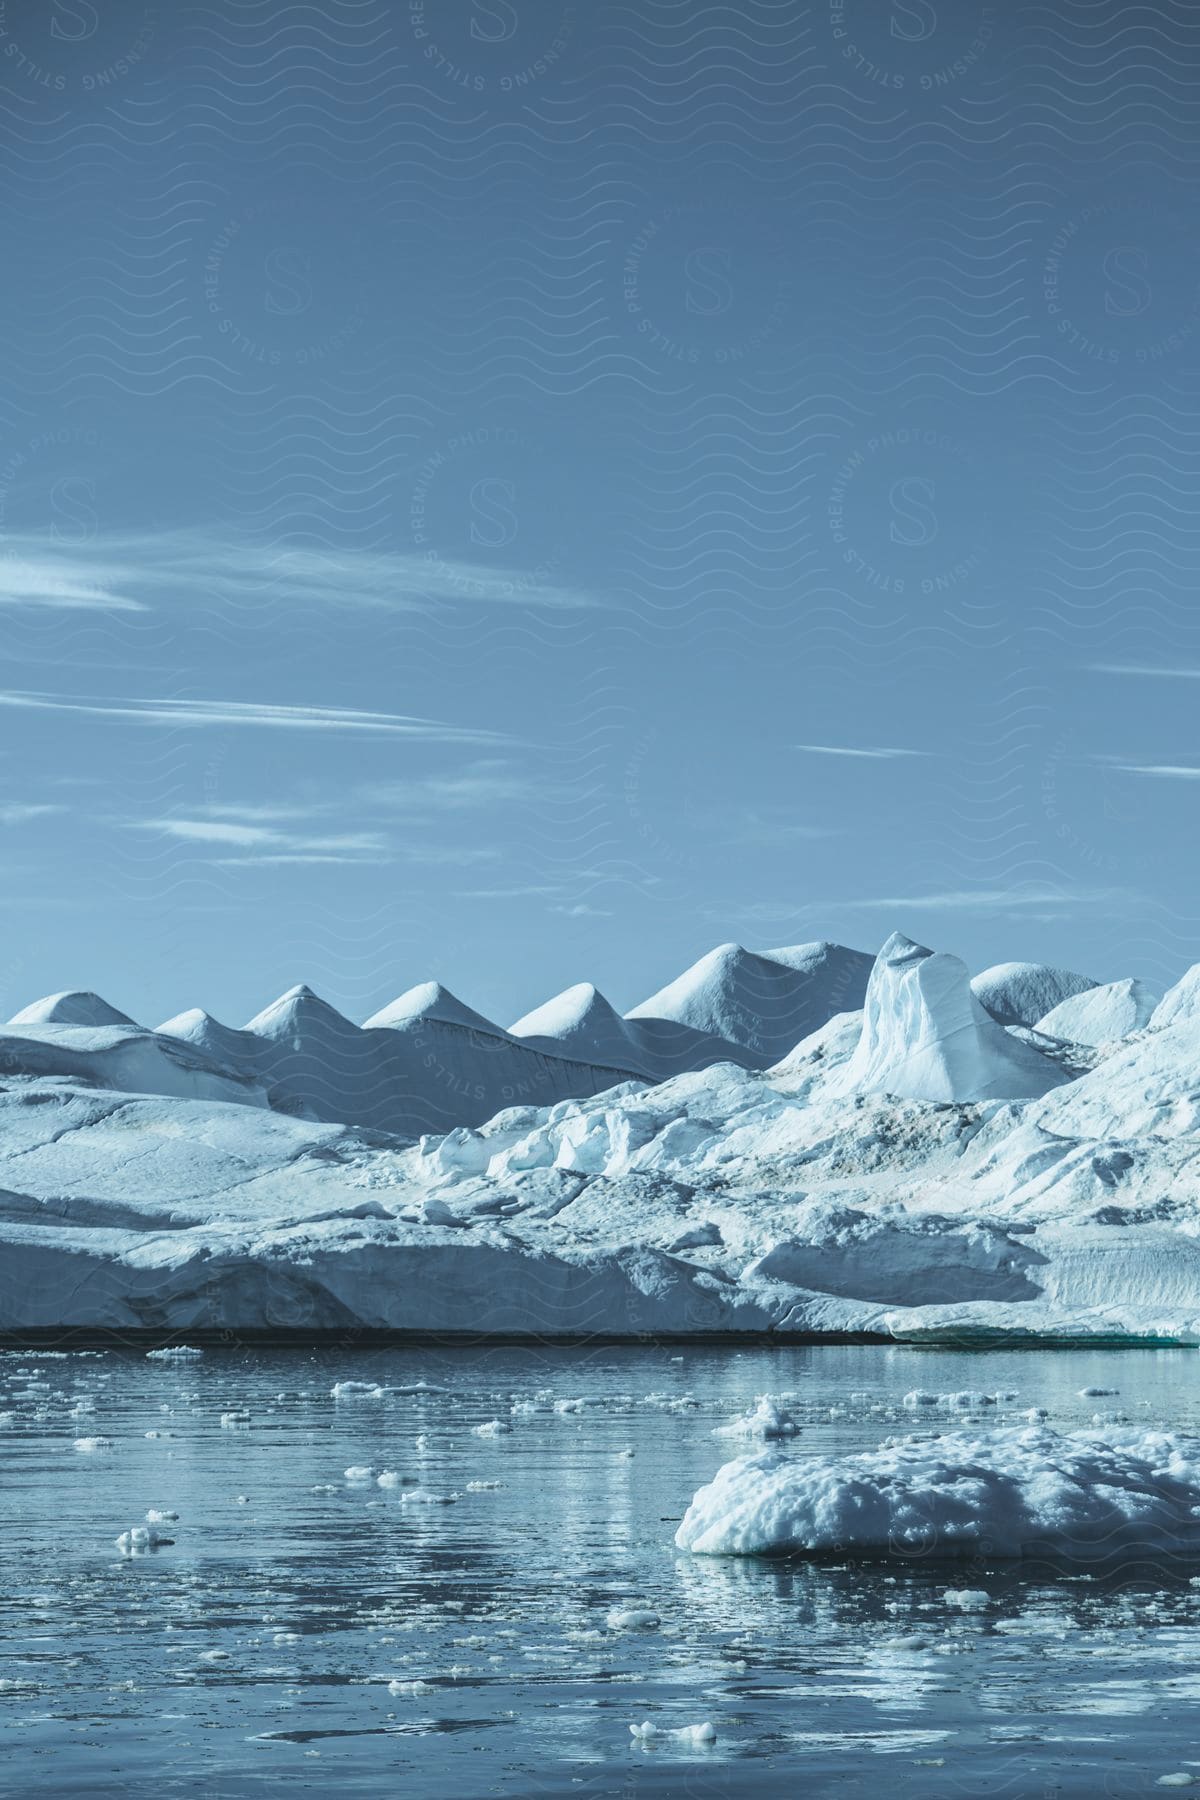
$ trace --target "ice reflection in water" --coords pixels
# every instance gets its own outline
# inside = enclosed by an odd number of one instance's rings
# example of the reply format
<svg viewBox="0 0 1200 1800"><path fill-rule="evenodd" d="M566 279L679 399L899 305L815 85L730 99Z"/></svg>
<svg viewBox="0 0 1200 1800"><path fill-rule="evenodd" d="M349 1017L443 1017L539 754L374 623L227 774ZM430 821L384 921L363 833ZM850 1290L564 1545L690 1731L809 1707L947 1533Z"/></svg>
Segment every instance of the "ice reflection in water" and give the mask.
<svg viewBox="0 0 1200 1800"><path fill-rule="evenodd" d="M711 1434L770 1391L802 1425L788 1453L866 1448L892 1432L938 1428L900 1403L906 1391L1014 1390L992 1415L1010 1422L1039 1405L1061 1426L1091 1423L1087 1386L1120 1389L1106 1404L1133 1420L1200 1430L1191 1351L971 1355L858 1347L765 1351L595 1350L211 1351L194 1362L147 1361L142 1355L0 1355L5 1567L0 1704L8 1762L28 1795L251 1795L263 1792L446 1795L876 1795L881 1779L897 1795L1147 1795L1164 1774L1199 1776L1196 1655L1200 1592L1182 1571L1125 1569L1103 1581L976 1564L946 1570L921 1557L891 1568L706 1559L675 1551L673 1529L693 1491L742 1446ZM146 1521L148 1509L179 1512L166 1547L120 1553L115 1538ZM718 1731L711 1748L667 1734L709 1718ZM985 1591L980 1611L946 1602L947 1588ZM385 1392L330 1395L341 1381L380 1382ZM474 1428L500 1417L514 1430L480 1438ZM649 1719L659 1735L634 1741L628 1726ZM82 1454L82 1436L111 1440Z"/></svg>

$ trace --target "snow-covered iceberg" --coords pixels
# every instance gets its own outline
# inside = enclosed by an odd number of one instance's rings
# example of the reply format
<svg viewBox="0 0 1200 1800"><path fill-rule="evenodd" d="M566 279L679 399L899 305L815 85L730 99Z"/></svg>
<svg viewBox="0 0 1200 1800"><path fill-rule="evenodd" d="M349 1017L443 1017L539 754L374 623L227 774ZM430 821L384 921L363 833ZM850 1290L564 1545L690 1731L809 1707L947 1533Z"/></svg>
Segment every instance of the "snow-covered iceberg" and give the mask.
<svg viewBox="0 0 1200 1800"><path fill-rule="evenodd" d="M842 1080L847 1091L880 1092L936 1102L956 1102L997 1098L1026 1098L1042 1094L1066 1079L1061 1068L1032 1046L1012 1036L986 1012L972 991L967 967L955 956L930 951L897 932L885 943L873 967L866 992L862 1033Z"/></svg>
<svg viewBox="0 0 1200 1800"><path fill-rule="evenodd" d="M837 1011L837 982L823 985L813 1028L769 1068L746 1067L744 1046L713 1062L713 1038L681 1020L621 1019L589 989L533 1021L549 1030L507 1033L431 982L357 1025L299 987L237 1031L194 1011L153 1032L129 1025L13 1024L0 1031L0 1330L75 1327L154 1330L500 1332L534 1335L881 1334L916 1340L1129 1339L1200 1342L1200 1194L1194 1177L1200 1119L1200 1011L1184 1007L1099 1050L999 1024L974 998L963 964L896 937L884 946L856 1006ZM654 1025L703 1040L705 1063L660 1081L596 1059ZM839 959L794 953L809 975Z"/></svg>
<svg viewBox="0 0 1200 1800"><path fill-rule="evenodd" d="M1117 1042L1148 1024L1155 1012L1159 998L1143 981L1131 978L1092 988L1062 1001L1037 1022L1036 1030L1041 1034L1095 1047Z"/></svg>
<svg viewBox="0 0 1200 1800"><path fill-rule="evenodd" d="M1094 1564L1134 1555L1200 1558L1200 1441L1163 1432L1112 1428L1060 1434L1044 1426L960 1432L891 1440L876 1450L838 1457L771 1451L728 1463L694 1497L675 1535L677 1547L706 1554L831 1555L897 1560L1059 1558Z"/></svg>

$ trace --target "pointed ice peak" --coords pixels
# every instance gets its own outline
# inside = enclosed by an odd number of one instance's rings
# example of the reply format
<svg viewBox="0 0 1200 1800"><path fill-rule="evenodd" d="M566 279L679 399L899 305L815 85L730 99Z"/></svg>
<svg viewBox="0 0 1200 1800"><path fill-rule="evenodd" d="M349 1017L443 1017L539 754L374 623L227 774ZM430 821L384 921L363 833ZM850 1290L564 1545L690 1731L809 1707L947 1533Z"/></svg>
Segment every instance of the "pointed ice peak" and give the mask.
<svg viewBox="0 0 1200 1800"><path fill-rule="evenodd" d="M109 1026L135 1026L135 1021L110 1005L94 992L76 990L63 992L42 998L19 1011L8 1023L16 1025L53 1025L95 1028Z"/></svg>
<svg viewBox="0 0 1200 1800"><path fill-rule="evenodd" d="M1200 1015L1200 962L1191 966L1177 983L1167 991L1153 1013L1149 1022L1150 1026L1155 1029L1179 1023L1185 1019L1190 1019Z"/></svg>
<svg viewBox="0 0 1200 1800"><path fill-rule="evenodd" d="M709 952L669 985L630 1010L625 1019L668 1019L727 1040L767 1064L777 1060L836 1013L857 1010L863 1003L872 957L836 944L819 943L771 954L754 953L735 943L726 943Z"/></svg>
<svg viewBox="0 0 1200 1800"><path fill-rule="evenodd" d="M874 1091L940 1103L1039 1096L1063 1080L1063 1073L1051 1060L1009 1034L988 1015L973 994L966 965L954 955L929 950L900 933L892 933L878 955L867 988L860 1039L841 1080L846 1091Z"/></svg>
<svg viewBox="0 0 1200 1800"><path fill-rule="evenodd" d="M245 1051L253 1049L247 1042L249 1034L224 1025L201 1008L191 1008L180 1013L156 1027L158 1035L172 1037L191 1044L220 1061L234 1064Z"/></svg>
<svg viewBox="0 0 1200 1800"><path fill-rule="evenodd" d="M602 1023L608 1028L621 1028L622 1021L607 999L589 981L572 985L523 1016L509 1028L511 1034L520 1037L543 1037L562 1038L585 1027L593 1027Z"/></svg>
<svg viewBox="0 0 1200 1800"><path fill-rule="evenodd" d="M440 982L431 980L414 986L364 1021L364 1028L397 1028L425 1020L456 1025L500 1036L500 1028L460 1000Z"/></svg>
<svg viewBox="0 0 1200 1800"><path fill-rule="evenodd" d="M296 984L257 1015L242 1029L261 1037L276 1038L291 1037L314 1032L354 1032L356 1027L305 984Z"/></svg>

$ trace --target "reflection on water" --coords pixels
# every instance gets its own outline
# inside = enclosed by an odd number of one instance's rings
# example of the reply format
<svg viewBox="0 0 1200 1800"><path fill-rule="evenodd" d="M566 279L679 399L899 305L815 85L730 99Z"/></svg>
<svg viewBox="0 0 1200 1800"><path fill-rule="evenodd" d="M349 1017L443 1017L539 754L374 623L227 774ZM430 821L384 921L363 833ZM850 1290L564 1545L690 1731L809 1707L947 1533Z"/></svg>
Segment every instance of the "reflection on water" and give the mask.
<svg viewBox="0 0 1200 1800"><path fill-rule="evenodd" d="M365 1795L871 1795L883 1780L896 1796L1149 1795L1167 1775L1200 1783L1200 1591L1185 1571L1124 1567L1102 1578L915 1558L893 1568L698 1558L674 1550L673 1529L692 1494L738 1446L711 1434L765 1390L782 1396L803 1427L789 1454L869 1447L893 1432L937 1428L900 1405L907 1390L1014 1392L988 1416L1010 1422L1041 1406L1056 1425L1091 1424L1101 1387L1106 1415L1200 1430L1193 1351L983 1354L849 1347L767 1350L217 1351L178 1362L114 1353L0 1354L5 1559L0 1714L12 1792L34 1795ZM154 1510L165 1545L121 1553L115 1540ZM711 1748L669 1734L707 1719L718 1733ZM978 1612L946 1603L946 1588L984 1589ZM383 1394L330 1394L345 1381L383 1384ZM609 1624L613 1609L656 1616L659 1623ZM634 1741L628 1726L649 1719L658 1736ZM495 1418L513 1430L478 1435Z"/></svg>

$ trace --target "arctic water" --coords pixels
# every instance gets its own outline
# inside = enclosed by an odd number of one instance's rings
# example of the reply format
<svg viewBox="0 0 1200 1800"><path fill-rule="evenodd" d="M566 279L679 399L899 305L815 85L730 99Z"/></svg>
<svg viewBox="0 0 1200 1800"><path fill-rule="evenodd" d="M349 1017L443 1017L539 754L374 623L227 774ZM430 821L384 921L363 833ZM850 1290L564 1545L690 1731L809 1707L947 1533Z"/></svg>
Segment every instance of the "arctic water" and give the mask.
<svg viewBox="0 0 1200 1800"><path fill-rule="evenodd" d="M964 1420L913 1416L906 1392L1010 1395L986 1409L995 1424L1043 1407L1057 1428L1114 1419L1200 1431L1200 1357L1189 1349L985 1353L856 1345L755 1349L648 1345L600 1348L215 1349L170 1359L131 1350L0 1354L3 1663L0 1700L6 1791L31 1796L415 1795L805 1796L1142 1795L1200 1784L1200 1591L1187 1570L1127 1568L1104 1580L977 1560L951 1567L928 1555L875 1565L702 1557L677 1551L672 1536L693 1492L745 1446L711 1435L765 1393L779 1396L802 1427L786 1454L870 1449L888 1436ZM674 1734L710 1721L713 1742ZM136 1528L160 1542L116 1541Z"/></svg>

